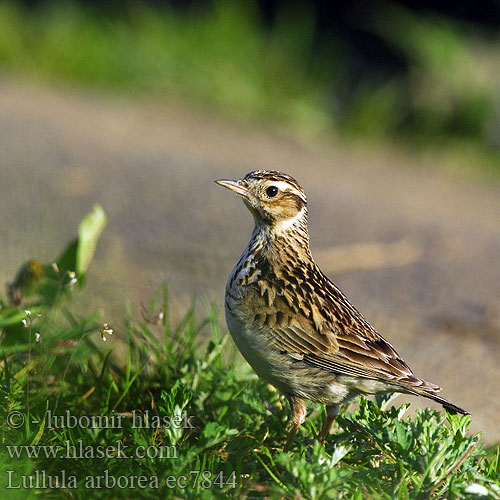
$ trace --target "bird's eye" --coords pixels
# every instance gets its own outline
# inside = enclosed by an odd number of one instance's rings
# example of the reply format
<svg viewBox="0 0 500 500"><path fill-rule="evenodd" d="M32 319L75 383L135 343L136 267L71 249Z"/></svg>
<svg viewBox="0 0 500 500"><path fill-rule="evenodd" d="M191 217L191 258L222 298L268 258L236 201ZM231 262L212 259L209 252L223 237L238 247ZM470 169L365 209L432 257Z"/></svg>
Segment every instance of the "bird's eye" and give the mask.
<svg viewBox="0 0 500 500"><path fill-rule="evenodd" d="M266 189L266 193L269 197L273 197L277 195L279 191L277 187L275 186L270 186Z"/></svg>

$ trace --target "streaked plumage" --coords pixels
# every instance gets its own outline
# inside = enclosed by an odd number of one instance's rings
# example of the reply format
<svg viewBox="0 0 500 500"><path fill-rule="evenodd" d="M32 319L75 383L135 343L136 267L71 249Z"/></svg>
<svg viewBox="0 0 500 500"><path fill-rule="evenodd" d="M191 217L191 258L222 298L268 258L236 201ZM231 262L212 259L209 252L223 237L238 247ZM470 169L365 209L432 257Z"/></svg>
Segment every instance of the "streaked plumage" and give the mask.
<svg viewBox="0 0 500 500"><path fill-rule="evenodd" d="M324 439L341 404L360 394L402 392L425 396L459 413L466 411L436 395L440 387L417 377L389 343L369 324L347 298L321 271L314 261L309 248L309 236L307 226L307 201L304 191L294 178L276 171L257 171L247 174L242 180L220 180L215 182L241 195L254 217L255 224L251 239L228 280L225 303L227 324L238 348L259 376L273 384L288 397L292 410L293 428L285 448L289 447L297 428L305 417L304 398L326 405L328 418L320 434L320 440Z"/></svg>

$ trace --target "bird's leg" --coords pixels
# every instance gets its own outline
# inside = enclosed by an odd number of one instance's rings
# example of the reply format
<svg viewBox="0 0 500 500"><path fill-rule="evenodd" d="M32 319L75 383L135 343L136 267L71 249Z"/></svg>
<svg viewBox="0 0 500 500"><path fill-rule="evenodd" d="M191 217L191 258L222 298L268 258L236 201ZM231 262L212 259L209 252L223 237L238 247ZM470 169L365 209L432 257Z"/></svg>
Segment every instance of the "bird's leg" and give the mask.
<svg viewBox="0 0 500 500"><path fill-rule="evenodd" d="M319 443L323 443L330 430L333 423L335 419L339 412L339 404L334 405L326 406L327 417L318 437Z"/></svg>
<svg viewBox="0 0 500 500"><path fill-rule="evenodd" d="M283 450L286 452L290 449L292 443L299 426L304 422L306 413L306 406L303 399L299 398L295 396L287 396L291 409L291 418L293 425Z"/></svg>

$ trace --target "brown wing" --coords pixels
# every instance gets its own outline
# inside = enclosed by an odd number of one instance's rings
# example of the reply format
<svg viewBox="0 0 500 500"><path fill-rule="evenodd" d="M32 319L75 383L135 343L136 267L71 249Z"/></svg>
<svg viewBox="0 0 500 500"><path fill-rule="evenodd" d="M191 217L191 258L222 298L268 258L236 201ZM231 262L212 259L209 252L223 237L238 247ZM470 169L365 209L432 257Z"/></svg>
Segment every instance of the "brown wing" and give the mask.
<svg viewBox="0 0 500 500"><path fill-rule="evenodd" d="M420 395L433 400L453 411L463 414L469 414L467 411L435 394L442 389L436 385L416 377L408 366L399 356L393 347L386 341L370 326L369 330L362 330L358 328L340 332L337 328L323 331L317 329L312 320L305 314L297 314L288 324L284 321L274 323L270 329L274 341L278 348L294 358L312 366L339 374L385 381L400 387L406 392Z"/></svg>
<svg viewBox="0 0 500 500"><path fill-rule="evenodd" d="M292 290L282 289L280 295L273 299L277 311L275 324L266 326L271 327L275 344L279 349L287 352L310 365L340 374L382 380L409 388L428 390L435 392L440 390L439 386L427 382L415 376L410 368L401 358L396 351L363 317L336 286L317 270L314 277L309 277L308 283L313 283L310 289L302 289L302 293L297 293L297 286ZM286 318L286 311L293 310L293 317Z"/></svg>
<svg viewBox="0 0 500 500"><path fill-rule="evenodd" d="M399 356L392 346L381 337L376 340L367 339L353 333L338 333L333 330L323 332L320 336L315 329L301 327L307 321L301 321L301 325L297 323L273 328L274 340L281 350L286 351L311 365L340 374L377 379L403 385L408 384L417 386L426 385L429 390L438 391L440 387L425 382L414 376L410 368Z"/></svg>

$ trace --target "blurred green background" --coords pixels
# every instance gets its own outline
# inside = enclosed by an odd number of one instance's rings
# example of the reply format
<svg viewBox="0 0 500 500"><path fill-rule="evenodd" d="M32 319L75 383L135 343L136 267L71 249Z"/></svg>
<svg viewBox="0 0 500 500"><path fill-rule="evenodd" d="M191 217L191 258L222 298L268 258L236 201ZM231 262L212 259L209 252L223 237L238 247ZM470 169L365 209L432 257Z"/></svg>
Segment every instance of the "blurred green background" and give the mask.
<svg viewBox="0 0 500 500"><path fill-rule="evenodd" d="M179 0L139 2L97 1L16 2L0 0L0 70L13 74L107 88L124 93L147 93L161 99L181 98L238 119L277 124L298 135L346 134L350 138L409 143L411 147L450 148L458 155L479 155L478 164L497 169L500 147L500 7L498 2L353 2L253 0Z"/></svg>

